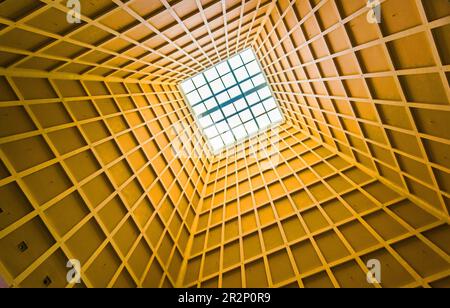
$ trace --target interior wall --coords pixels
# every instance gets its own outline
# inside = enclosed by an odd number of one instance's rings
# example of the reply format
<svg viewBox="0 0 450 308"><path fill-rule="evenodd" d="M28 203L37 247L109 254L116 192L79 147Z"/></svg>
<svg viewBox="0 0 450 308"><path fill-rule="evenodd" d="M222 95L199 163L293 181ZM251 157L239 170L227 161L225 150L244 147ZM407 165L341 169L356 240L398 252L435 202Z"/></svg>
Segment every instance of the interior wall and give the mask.
<svg viewBox="0 0 450 308"><path fill-rule="evenodd" d="M0 177L0 241L1 245L0 272L10 286L66 286L67 260L74 257L82 261L82 286L175 286L192 230L209 160L204 154L204 142L177 88L179 82L254 41L271 1L231 1L227 2L203 1L199 7L188 1L160 1L80 0L80 22L67 23L67 15L74 17L65 1L6 0L0 3Z"/></svg>
<svg viewBox="0 0 450 308"><path fill-rule="evenodd" d="M9 286L55 287L66 286L67 260L75 258L82 262L82 284L68 287L173 287L244 286L343 287L366 286L367 261L375 258L383 263L382 282L374 287L450 287L449 168L449 102L448 33L450 8L446 0L381 0L382 24L368 24L366 1L360 0L191 0L160 1L138 0L81 0L81 23L69 24L66 18L70 10L63 1L8 0L0 2L0 273ZM249 46L256 51L287 121L277 130L269 131L229 152L227 156L211 157L177 86L179 82ZM253 145L258 144L273 157L261 157Z"/></svg>
<svg viewBox="0 0 450 308"><path fill-rule="evenodd" d="M349 161L360 165L373 175L388 180L390 184L407 193L417 202L448 219L450 206L449 191L449 160L445 153L449 152L449 106L450 98L448 64L448 35L450 8L447 0L422 1L418 0L392 1L380 1L380 23L369 23L367 19L370 11L365 0L318 1L278 1L255 44L268 78L287 117L304 131L346 155Z"/></svg>
<svg viewBox="0 0 450 308"><path fill-rule="evenodd" d="M254 156L254 151L248 149L255 139L233 155L213 161L204 194L183 282L185 287L421 287L448 285L449 265L448 259L449 225L437 215L433 216L402 194L397 193L389 187L289 124L283 124L278 132L260 139L270 138L269 144L276 147L276 159L272 158L275 168L268 168L264 159ZM380 284L369 285L366 278L368 260L378 259L382 265L382 280Z"/></svg>
<svg viewBox="0 0 450 308"><path fill-rule="evenodd" d="M202 140L198 132L193 130L191 115L176 87L138 83L15 77L1 78L0 139L1 176L0 183L0 237L2 273L10 285L24 287L62 287L66 286L67 260L76 259L81 262L82 282L86 287L129 286L175 286L192 227L206 174L206 158L199 155L179 155L184 153L177 145L187 151Z"/></svg>

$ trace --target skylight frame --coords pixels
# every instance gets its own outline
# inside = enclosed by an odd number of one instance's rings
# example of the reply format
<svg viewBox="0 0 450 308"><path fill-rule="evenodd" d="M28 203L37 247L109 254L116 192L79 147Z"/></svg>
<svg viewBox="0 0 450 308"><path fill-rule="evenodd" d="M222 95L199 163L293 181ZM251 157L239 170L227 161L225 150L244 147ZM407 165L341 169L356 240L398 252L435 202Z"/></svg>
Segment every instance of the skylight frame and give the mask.
<svg viewBox="0 0 450 308"><path fill-rule="evenodd" d="M181 82L178 86L196 122L201 129L211 151L215 155L258 134L284 122L284 116L275 98L257 57L252 48L248 48L213 66L206 69L202 72ZM228 124L228 129L224 130L222 122ZM218 138L223 145L218 147ZM257 110L263 108L258 114Z"/></svg>

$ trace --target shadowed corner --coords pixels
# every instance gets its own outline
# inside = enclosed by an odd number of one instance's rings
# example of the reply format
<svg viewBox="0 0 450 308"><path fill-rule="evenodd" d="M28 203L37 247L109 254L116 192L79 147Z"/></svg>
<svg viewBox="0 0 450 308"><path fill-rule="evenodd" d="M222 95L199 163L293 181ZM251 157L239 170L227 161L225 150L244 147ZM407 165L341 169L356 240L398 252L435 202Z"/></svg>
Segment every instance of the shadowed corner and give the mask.
<svg viewBox="0 0 450 308"><path fill-rule="evenodd" d="M64 1L0 0L0 273L13 288L183 288L411 288L450 287L450 55L449 51L450 1L444 0L76 0Z"/></svg>

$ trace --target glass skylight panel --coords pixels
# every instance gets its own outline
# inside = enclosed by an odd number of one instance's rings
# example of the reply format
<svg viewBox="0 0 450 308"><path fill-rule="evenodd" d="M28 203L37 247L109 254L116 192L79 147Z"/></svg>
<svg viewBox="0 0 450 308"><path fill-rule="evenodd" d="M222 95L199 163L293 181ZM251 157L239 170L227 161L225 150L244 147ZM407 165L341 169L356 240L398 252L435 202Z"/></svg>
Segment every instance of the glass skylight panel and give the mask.
<svg viewBox="0 0 450 308"><path fill-rule="evenodd" d="M240 55L244 63L248 63L256 59L254 54L252 50L250 49L246 49L248 50L243 51Z"/></svg>
<svg viewBox="0 0 450 308"><path fill-rule="evenodd" d="M252 76L257 74L261 72L260 71L258 63L255 61L252 62L246 65L246 68L249 74L250 75Z"/></svg>
<svg viewBox="0 0 450 308"><path fill-rule="evenodd" d="M187 99L194 105L201 101L201 98L197 91L194 91L192 92L187 95Z"/></svg>
<svg viewBox="0 0 450 308"><path fill-rule="evenodd" d="M223 111L225 116L227 117L232 115L236 113L237 112L236 109L233 104L230 104L222 108L222 112Z"/></svg>
<svg viewBox="0 0 450 308"><path fill-rule="evenodd" d="M206 108L204 104L200 104L198 105L194 107L193 106L194 112L197 115L203 114L202 113L206 112L207 109Z"/></svg>
<svg viewBox="0 0 450 308"><path fill-rule="evenodd" d="M222 112L220 110L213 112L211 115L211 117L215 123L216 123L224 119L223 116Z"/></svg>
<svg viewBox="0 0 450 308"><path fill-rule="evenodd" d="M206 84L206 81L203 75L204 74L199 74L201 75L198 75L193 78L193 82L196 87L198 88Z"/></svg>
<svg viewBox="0 0 450 308"><path fill-rule="evenodd" d="M264 113L265 113L265 108L264 110L263 104L259 103L260 104L256 104L253 108L252 111L255 117L256 117Z"/></svg>
<svg viewBox="0 0 450 308"><path fill-rule="evenodd" d="M231 58L230 58L229 62L232 69L235 69L243 65L243 63L241 59L240 55L237 55L235 56Z"/></svg>
<svg viewBox="0 0 450 308"><path fill-rule="evenodd" d="M219 94L216 97L219 104L222 104L230 100L230 97L227 92L223 92Z"/></svg>
<svg viewBox="0 0 450 308"><path fill-rule="evenodd" d="M240 82L245 80L249 78L250 77L248 73L246 68L245 67L241 67L235 71L236 77L237 75L237 80Z"/></svg>
<svg viewBox="0 0 450 308"><path fill-rule="evenodd" d="M267 86L262 89L258 91L258 94L261 100L265 100L263 99L270 97L272 95L270 90Z"/></svg>
<svg viewBox="0 0 450 308"><path fill-rule="evenodd" d="M234 133L235 138L239 140L245 138L248 134L243 125L239 125L239 126L232 129L233 135Z"/></svg>
<svg viewBox="0 0 450 308"><path fill-rule="evenodd" d="M182 90L183 90L185 94L192 92L195 88L194 84L193 84L192 80L189 80L185 81L182 85Z"/></svg>
<svg viewBox="0 0 450 308"><path fill-rule="evenodd" d="M223 121L221 122L216 125L216 127L220 134L221 133L225 133L223 132L229 131L229 127L226 121Z"/></svg>
<svg viewBox="0 0 450 308"><path fill-rule="evenodd" d="M204 128L208 127L213 124L213 122L210 116L205 116L207 117L203 117L199 119L200 125L203 129Z"/></svg>
<svg viewBox="0 0 450 308"><path fill-rule="evenodd" d="M227 121L230 127L232 128L236 127L241 124L242 124L242 122L238 114L235 115L227 119Z"/></svg>
<svg viewBox="0 0 450 308"><path fill-rule="evenodd" d="M279 110L280 109L275 109L268 113L268 114L272 122L276 122L274 123L281 121L283 117L282 116L282 115Z"/></svg>
<svg viewBox="0 0 450 308"><path fill-rule="evenodd" d="M181 83L180 87L198 122L206 138L213 153L217 154L218 152L282 121L283 117L264 76L258 61L252 49L248 49Z"/></svg>
<svg viewBox="0 0 450 308"><path fill-rule="evenodd" d="M204 85L206 86L201 87L198 91L202 99L206 99L212 96L212 94L211 90L210 90L208 85Z"/></svg>
<svg viewBox="0 0 450 308"><path fill-rule="evenodd" d="M225 132L225 133L221 135L222 139L225 144L226 145L230 145L234 143L235 141L234 134L233 136L232 132L229 131Z"/></svg>
<svg viewBox="0 0 450 308"><path fill-rule="evenodd" d="M216 66L216 68L220 76L223 76L230 72L230 68L228 63L226 62L222 62Z"/></svg>
<svg viewBox="0 0 450 308"><path fill-rule="evenodd" d="M248 122L244 124L247 131L249 135L256 133L258 131L258 127L255 121L251 120L253 121Z"/></svg>
<svg viewBox="0 0 450 308"><path fill-rule="evenodd" d="M253 118L252 114L248 109L239 114L242 121L242 122L246 122Z"/></svg>
<svg viewBox="0 0 450 308"><path fill-rule="evenodd" d="M254 88L254 86L251 80L247 80L245 81L241 83L240 82L240 87L244 93L245 93Z"/></svg>
<svg viewBox="0 0 450 308"><path fill-rule="evenodd" d="M204 131L207 137L210 138L214 137L218 135L218 132L215 126L213 126L206 128L205 131Z"/></svg>
<svg viewBox="0 0 450 308"><path fill-rule="evenodd" d="M256 87L265 83L266 82L265 77L261 74L258 75L252 78L252 81L255 87Z"/></svg>
<svg viewBox="0 0 450 308"><path fill-rule="evenodd" d="M246 97L247 102L249 105L253 105L259 101L259 97L257 93L255 92L252 93Z"/></svg>
<svg viewBox="0 0 450 308"><path fill-rule="evenodd" d="M263 104L265 108L265 110L271 110L276 108L277 106L275 100L272 98L268 99L263 102Z"/></svg>
<svg viewBox="0 0 450 308"><path fill-rule="evenodd" d="M220 78L218 79L213 81L209 84L211 88L214 93L218 93L224 90L225 88L223 84L221 79Z"/></svg>
<svg viewBox="0 0 450 308"><path fill-rule="evenodd" d="M204 102L204 104L206 108L206 109L210 110L214 108L215 107L217 107L216 99L214 98L212 98Z"/></svg>
<svg viewBox="0 0 450 308"><path fill-rule="evenodd" d="M206 71L205 70L204 76L205 74L206 79L210 82L218 78L219 76L215 67L214 67L210 69Z"/></svg>
<svg viewBox="0 0 450 308"><path fill-rule="evenodd" d="M234 106L237 111L240 111L248 107L248 105L245 99L240 99L234 102L233 103Z"/></svg>
<svg viewBox="0 0 450 308"><path fill-rule="evenodd" d="M224 84L226 88L228 88L234 86L236 83L236 81L233 75L233 73L230 73L222 77L223 84Z"/></svg>
<svg viewBox="0 0 450 308"><path fill-rule="evenodd" d="M213 152L217 152L223 148L225 146L220 136L210 139L210 145L213 151Z"/></svg>
<svg viewBox="0 0 450 308"><path fill-rule="evenodd" d="M232 98L239 96L241 93L241 92L238 86L236 86L234 87L227 91L227 92L231 99Z"/></svg>
<svg viewBox="0 0 450 308"><path fill-rule="evenodd" d="M271 122L271 121L267 115L265 114L263 114L256 119L259 127L260 127L260 129L266 128L266 127L270 126Z"/></svg>

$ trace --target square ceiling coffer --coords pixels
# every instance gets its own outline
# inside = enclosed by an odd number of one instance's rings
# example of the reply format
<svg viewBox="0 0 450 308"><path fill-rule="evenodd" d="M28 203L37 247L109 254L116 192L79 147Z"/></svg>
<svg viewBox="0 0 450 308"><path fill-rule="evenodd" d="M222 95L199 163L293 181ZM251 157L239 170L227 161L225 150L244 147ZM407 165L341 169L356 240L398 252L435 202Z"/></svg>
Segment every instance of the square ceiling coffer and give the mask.
<svg viewBox="0 0 450 308"><path fill-rule="evenodd" d="M183 94L206 138L212 152L216 155L223 150L277 124L283 122L284 118L268 84L267 80L263 73L260 64L251 48L246 50L212 67L197 75L182 82L181 87Z"/></svg>

